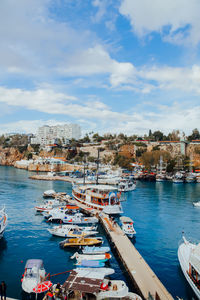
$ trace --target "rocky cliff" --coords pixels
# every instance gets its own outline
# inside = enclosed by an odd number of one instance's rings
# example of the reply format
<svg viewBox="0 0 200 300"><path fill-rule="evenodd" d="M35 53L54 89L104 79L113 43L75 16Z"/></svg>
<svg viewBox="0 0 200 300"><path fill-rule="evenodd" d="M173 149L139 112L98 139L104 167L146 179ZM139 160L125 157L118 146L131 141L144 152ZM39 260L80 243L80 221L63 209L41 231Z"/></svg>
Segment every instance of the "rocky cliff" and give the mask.
<svg viewBox="0 0 200 300"><path fill-rule="evenodd" d="M15 162L20 160L23 159L24 155L25 154L18 152L20 151L15 148L4 148L0 147L0 163L1 165L14 166Z"/></svg>

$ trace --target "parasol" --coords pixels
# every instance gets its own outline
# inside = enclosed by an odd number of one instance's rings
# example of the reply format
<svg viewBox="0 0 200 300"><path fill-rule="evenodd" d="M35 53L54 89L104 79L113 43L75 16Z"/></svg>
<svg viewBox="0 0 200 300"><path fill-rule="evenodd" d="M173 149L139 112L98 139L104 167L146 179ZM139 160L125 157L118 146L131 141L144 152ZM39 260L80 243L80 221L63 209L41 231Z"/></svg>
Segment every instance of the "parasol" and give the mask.
<svg viewBox="0 0 200 300"><path fill-rule="evenodd" d="M52 286L52 282L50 281L43 281L45 282L40 282L34 289L33 287L33 292L37 293L41 293L46 291L50 289L49 288Z"/></svg>

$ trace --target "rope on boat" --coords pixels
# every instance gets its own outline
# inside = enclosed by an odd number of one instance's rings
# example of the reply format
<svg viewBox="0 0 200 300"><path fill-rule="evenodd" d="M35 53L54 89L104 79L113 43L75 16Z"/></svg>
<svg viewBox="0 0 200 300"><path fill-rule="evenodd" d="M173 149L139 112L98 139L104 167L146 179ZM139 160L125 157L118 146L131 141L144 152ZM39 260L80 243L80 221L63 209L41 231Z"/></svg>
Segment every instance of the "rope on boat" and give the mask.
<svg viewBox="0 0 200 300"><path fill-rule="evenodd" d="M67 273L72 271L73 270L69 270L67 271L66 271L54 274L50 275L49 273L47 276L51 277L63 274Z"/></svg>

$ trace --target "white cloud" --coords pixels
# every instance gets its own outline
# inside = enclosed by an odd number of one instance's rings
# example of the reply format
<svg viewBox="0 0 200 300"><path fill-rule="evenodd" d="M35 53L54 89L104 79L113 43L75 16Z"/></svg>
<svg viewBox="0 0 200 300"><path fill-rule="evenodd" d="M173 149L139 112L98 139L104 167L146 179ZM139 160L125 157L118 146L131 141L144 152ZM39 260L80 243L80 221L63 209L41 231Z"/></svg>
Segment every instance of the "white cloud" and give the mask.
<svg viewBox="0 0 200 300"><path fill-rule="evenodd" d="M108 118L111 120L115 120L120 117L121 118L126 119L126 114L122 114L117 112L112 111L108 106L103 103L99 101L91 101L84 103L79 102L77 98L72 96L69 96L65 94L56 92L52 90L48 89L41 89L30 91L19 89L8 89L4 87L0 87L0 103L6 104L10 106L19 107L25 108L29 110L33 110L49 114L54 114L65 115L69 116L73 118L87 118L91 119L95 118L98 120L107 120Z"/></svg>
<svg viewBox="0 0 200 300"><path fill-rule="evenodd" d="M63 67L58 70L61 72L73 76L85 76L107 74L110 76L110 82L113 87L115 87L121 84L126 83L132 82L134 78L135 68L131 63L127 62L118 62L110 57L109 53L106 51L102 45L97 45L84 51L80 51L76 53L66 61L63 63Z"/></svg>
<svg viewBox="0 0 200 300"><path fill-rule="evenodd" d="M190 68L160 67L159 69L158 67L144 68L138 70L138 76L144 80L151 82L151 85L162 90L166 89L177 90L185 92L189 92L193 93L200 94L200 66L196 65L194 65Z"/></svg>
<svg viewBox="0 0 200 300"><path fill-rule="evenodd" d="M92 5L98 9L95 15L95 16L92 17L93 22L97 23L100 22L100 21L105 14L106 12L106 3L108 3L104 0L93 0L92 3Z"/></svg>
<svg viewBox="0 0 200 300"><path fill-rule="evenodd" d="M56 4L51 0L21 0L17 1L11 0L2 0L0 6L0 36L1 40L0 47L0 62L2 73L8 72L13 73L24 73L28 76L37 76L49 75L49 70L54 70L62 61L66 55L73 53L74 49L86 48L91 44L94 37L89 30L75 30L66 22L60 22L51 18L50 14L48 10L51 4Z"/></svg>
<svg viewBox="0 0 200 300"><path fill-rule="evenodd" d="M128 113L119 113L111 111L109 112L112 116L112 118L102 116L102 118L94 116L89 119L91 120L77 119L76 122L82 126L82 131L84 134L91 131L96 131L101 133L101 134L109 132L114 133L118 133L122 132L130 135L134 134L143 135L144 133L148 134L149 128L153 131L160 130L166 134L175 129L183 130L186 134L190 134L194 128L198 127L200 116L200 106L196 106L189 108L183 106L175 103L171 106L158 106L158 112L146 112L142 110ZM44 120L40 119L38 120L21 120L19 121L1 124L0 129L0 134L11 132L28 133L36 133L38 126L49 125L57 125L67 123L54 119Z"/></svg>
<svg viewBox="0 0 200 300"><path fill-rule="evenodd" d="M199 30L200 32L200 20L199 16L200 6L200 0L170 0L166 1L154 0L151 1L147 0L122 0L121 5L119 10L121 14L125 16L129 19L133 29L136 34L140 37L144 37L152 32L156 32L160 33L165 40L175 43L184 44L182 43L197 45L200 40Z"/></svg>

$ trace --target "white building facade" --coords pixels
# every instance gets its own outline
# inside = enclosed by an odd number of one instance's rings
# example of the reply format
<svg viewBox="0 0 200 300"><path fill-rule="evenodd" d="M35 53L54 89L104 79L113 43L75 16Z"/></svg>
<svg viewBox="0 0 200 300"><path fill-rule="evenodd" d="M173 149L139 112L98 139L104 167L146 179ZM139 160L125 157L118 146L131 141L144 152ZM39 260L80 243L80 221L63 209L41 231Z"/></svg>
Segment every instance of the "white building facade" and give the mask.
<svg viewBox="0 0 200 300"><path fill-rule="evenodd" d="M45 125L41 127L39 127L37 133L35 137L31 139L31 144L39 144L43 146L56 143L60 140L62 144L66 144L67 141L73 139L77 140L81 138L81 129L79 125L75 124L66 124L62 125L52 126Z"/></svg>

